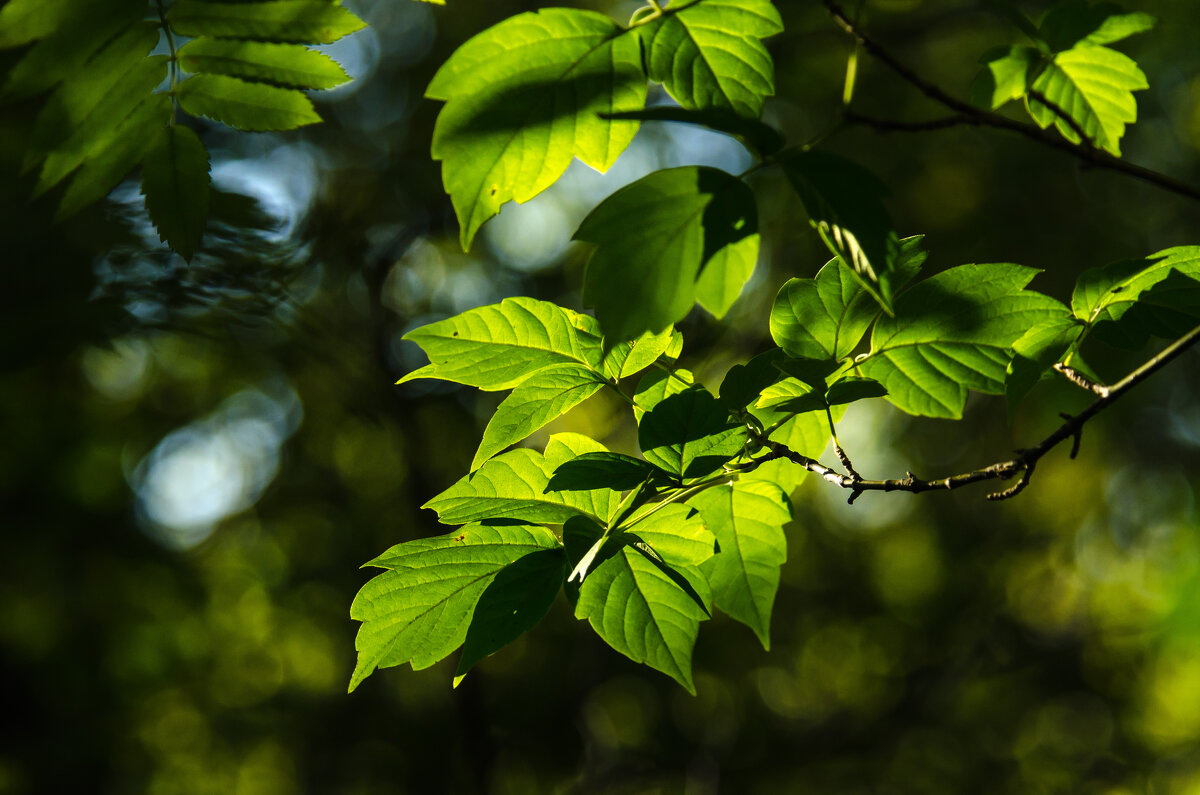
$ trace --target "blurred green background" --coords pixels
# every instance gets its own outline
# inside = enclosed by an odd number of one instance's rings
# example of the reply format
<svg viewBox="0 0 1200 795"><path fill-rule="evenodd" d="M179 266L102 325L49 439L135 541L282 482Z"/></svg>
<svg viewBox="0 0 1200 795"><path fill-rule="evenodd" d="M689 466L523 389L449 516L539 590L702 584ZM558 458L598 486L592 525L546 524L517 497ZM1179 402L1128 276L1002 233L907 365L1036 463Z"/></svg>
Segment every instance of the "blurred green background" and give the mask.
<svg viewBox="0 0 1200 795"><path fill-rule="evenodd" d="M485 662L452 691L453 658L426 671L387 669L347 696L355 630L347 608L369 573L357 567L392 544L445 531L419 505L463 475L497 396L431 382L391 385L422 360L401 334L422 323L518 293L577 306L585 253L568 239L585 212L610 191L657 167L702 162L738 172L751 162L735 142L689 128L647 125L608 176L575 164L559 184L527 205L507 207L465 255L428 146L438 105L421 97L434 69L467 37L536 3L452 0L443 8L402 0L345 0L372 27L326 49L358 79L315 98L326 123L290 134L244 134L204 126L218 192L204 252L189 266L157 243L133 182L69 224L52 225L53 197L28 204L32 179L18 173L37 102L0 108L0 391L3 554L0 558L0 793L794 792L799 793L1200 793L1200 355L1192 352L1086 428L1078 461L1056 450L1017 500L986 504L983 489L917 496L869 494L847 507L844 493L809 480L799 489L769 653L745 628L719 616L703 625L696 653L697 698L610 650L560 601L540 628ZM1080 270L1174 245L1200 244L1200 205L1001 132L964 128L915 135L844 126L822 145L873 168L891 188L890 208L901 234L927 233L931 271L968 262L1013 261L1046 269L1033 285L1064 299ZM851 408L840 435L867 477L944 474L989 463L1042 436L1089 398L1068 385L1046 382L1008 424L1002 400L974 397L962 424L908 418L884 406ZM1160 18L1158 29L1123 44L1151 79L1122 149L1128 159L1200 185L1200 3L1127 2ZM812 275L827 257L783 180L768 171L753 177L766 235L759 270L725 323L696 312L685 324L685 364L709 384L768 343L767 308L785 278ZM867 0L867 28L922 74L964 97L980 53L1019 37L983 0ZM778 2L788 31L771 42L779 89L766 114L797 143L828 129L838 115L848 42L815 1ZM853 107L876 116L919 121L944 112L864 57ZM621 407L599 396L548 429L584 431L628 452L636 439ZM1091 359L1116 378L1147 355L1099 350ZM636 2L579 2L626 20ZM1023 4L1035 18L1049 3Z"/></svg>

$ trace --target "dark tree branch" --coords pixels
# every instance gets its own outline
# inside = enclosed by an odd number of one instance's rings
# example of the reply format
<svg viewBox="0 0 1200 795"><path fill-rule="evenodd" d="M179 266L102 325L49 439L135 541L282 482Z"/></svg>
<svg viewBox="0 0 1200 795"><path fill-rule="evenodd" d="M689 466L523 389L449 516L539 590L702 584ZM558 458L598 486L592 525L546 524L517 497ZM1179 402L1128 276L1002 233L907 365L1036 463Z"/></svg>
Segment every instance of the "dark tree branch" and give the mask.
<svg viewBox="0 0 1200 795"><path fill-rule="evenodd" d="M848 17L835 0L821 0L836 22L869 53L926 96L958 114L951 118L917 123L892 122L846 113L845 119L884 131L921 131L961 125L983 126L1010 131L1052 148L1066 152L1088 165L1124 174L1200 202L1200 189L1174 179L1158 172L1125 161L1091 145L1088 138L1064 110L1043 97L1034 97L1070 125L1081 138L1081 145L1073 144L1051 130L1013 120L999 114L977 108L949 94L936 85L922 78L898 60L886 49L869 37Z"/></svg>
<svg viewBox="0 0 1200 795"><path fill-rule="evenodd" d="M1034 447L1019 450L1014 458L968 472L933 480L922 480L909 471L904 479L868 480L853 474L843 475L813 459L793 451L779 443L759 437L770 453L758 462L782 458L793 462L833 484L851 491L850 503L865 491L900 491L912 493L940 490L950 490L987 480L1008 480L1020 473L1020 481L1005 490L988 495L989 500L1006 499L1017 495L1028 485L1036 465L1049 451L1067 439L1073 439L1072 458L1077 454L1083 425L1094 416L1107 408L1140 383L1200 341L1200 325L1176 341L1117 383L1107 388L1107 394L1100 397L1077 415L1063 415L1064 423Z"/></svg>

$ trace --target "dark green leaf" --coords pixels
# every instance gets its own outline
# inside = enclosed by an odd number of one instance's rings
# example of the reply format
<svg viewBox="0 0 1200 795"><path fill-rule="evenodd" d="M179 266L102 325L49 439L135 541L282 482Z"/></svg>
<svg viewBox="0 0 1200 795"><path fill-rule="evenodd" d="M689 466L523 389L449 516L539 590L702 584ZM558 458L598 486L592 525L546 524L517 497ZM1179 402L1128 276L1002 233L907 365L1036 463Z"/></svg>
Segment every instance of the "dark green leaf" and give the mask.
<svg viewBox="0 0 1200 795"><path fill-rule="evenodd" d="M625 491L636 487L648 479L663 486L671 483L670 475L648 462L615 452L594 452L581 455L560 465L547 485L547 491L609 489L615 491Z"/></svg>
<svg viewBox="0 0 1200 795"><path fill-rule="evenodd" d="M898 237L882 201L887 191L876 177L857 164L831 154L815 151L801 151L788 155L782 162L785 174L800 197L809 215L810 221L832 253L851 269L861 285L890 313L894 288L892 275L900 249Z"/></svg>
<svg viewBox="0 0 1200 795"><path fill-rule="evenodd" d="M886 396L887 390L883 385L873 379L848 376L836 381L830 385L825 395L825 400L828 406L844 405L861 400Z"/></svg>
<svg viewBox="0 0 1200 795"><path fill-rule="evenodd" d="M671 371L656 368L645 374L639 381L635 391L633 409L636 421L640 423L645 413L669 396L683 392L694 384L694 376L690 371L680 368Z"/></svg>
<svg viewBox="0 0 1200 795"><path fill-rule="evenodd" d="M749 118L732 111L720 108L710 108L701 110L672 106L654 106L639 110L610 114L604 114L605 118L631 120L672 122L694 124L733 136L758 156L768 156L776 153L784 147L785 143L783 136L779 131L755 118Z"/></svg>
<svg viewBox="0 0 1200 795"><path fill-rule="evenodd" d="M719 401L726 409L732 411L744 408L756 400L761 391L782 378L783 374L778 366L785 356L781 349L775 348L758 355L745 364L734 365L726 374L719 388Z"/></svg>
<svg viewBox="0 0 1200 795"><path fill-rule="evenodd" d="M1125 13L1120 6L1105 2L1092 5L1086 0L1069 0L1052 8L1042 20L1039 32L1041 37L1053 51L1067 50L1079 43L1102 45L1116 42L1154 27L1156 20L1146 13Z"/></svg>
<svg viewBox="0 0 1200 795"><path fill-rule="evenodd" d="M148 213L162 240L185 259L190 261L203 234L208 214L210 178L208 152L196 134L189 128L179 125L171 125L163 129L146 154L142 172L142 188Z"/></svg>
<svg viewBox="0 0 1200 795"><path fill-rule="evenodd" d="M1005 395L1011 417L1021 401L1033 387L1050 369L1079 337L1084 328L1079 322L1067 316L1051 318L1038 323L1013 343L1013 357L1008 366L1005 382Z"/></svg>
<svg viewBox="0 0 1200 795"><path fill-rule="evenodd" d="M730 421L726 409L706 390L700 387L693 387L667 397L644 414L639 425L639 442L646 460L673 474L685 478L701 477L715 471L740 452L744 444L746 432L742 426Z"/></svg>

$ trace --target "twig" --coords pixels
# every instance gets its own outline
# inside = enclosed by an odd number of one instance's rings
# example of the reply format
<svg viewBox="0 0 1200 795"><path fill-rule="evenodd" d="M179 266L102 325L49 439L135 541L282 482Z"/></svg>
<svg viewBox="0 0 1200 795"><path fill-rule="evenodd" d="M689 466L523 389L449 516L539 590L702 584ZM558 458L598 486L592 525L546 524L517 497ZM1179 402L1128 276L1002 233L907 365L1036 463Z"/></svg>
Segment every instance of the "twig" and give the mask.
<svg viewBox="0 0 1200 795"><path fill-rule="evenodd" d="M932 128L923 123L909 124L898 122L890 122L858 116L857 122L886 131L917 131L927 129L937 129L963 124L992 127L1016 133L1049 147L1069 153L1086 164L1124 174L1200 202L1200 189L1176 180L1158 172L1127 162L1091 145L1086 136L1080 136L1085 145L1073 144L1050 130L1013 120L999 114L979 109L950 95L936 85L922 78L898 60L886 49L869 37L848 17L834 0L821 0L837 23L869 53L926 96L958 114L950 119L937 120ZM1054 111L1057 106L1045 100L1044 105ZM1055 115L1065 112L1058 108Z"/></svg>
<svg viewBox="0 0 1200 795"><path fill-rule="evenodd" d="M1082 146L1088 149L1095 149L1095 144L1079 124L1066 110L1039 91L1028 89L1025 94L1048 109L1068 126L1078 137Z"/></svg>
<svg viewBox="0 0 1200 795"><path fill-rule="evenodd" d="M1028 484L1038 461L1065 439L1073 439L1072 459L1077 452L1083 425L1094 416L1109 407L1133 388L1200 341L1200 325L1184 336L1175 341L1117 383L1107 388L1107 394L1100 397L1078 415L1062 415L1065 422L1036 446L1018 451L1014 458L968 472L933 480L922 480L909 471L904 479L868 480L853 474L843 475L813 459L793 451L781 444L764 438L760 440L770 453L756 461L761 462L781 458L792 461L837 486L851 490L851 503L863 491L900 491L914 493L939 490L951 490L987 480L1008 480L1020 473L1020 480L1010 488L987 496L991 500L1005 499L1018 495Z"/></svg>
<svg viewBox="0 0 1200 795"><path fill-rule="evenodd" d="M1092 381L1077 370L1060 362L1053 365L1053 369L1061 374L1074 384L1101 397L1107 397L1110 393L1110 387L1098 384Z"/></svg>

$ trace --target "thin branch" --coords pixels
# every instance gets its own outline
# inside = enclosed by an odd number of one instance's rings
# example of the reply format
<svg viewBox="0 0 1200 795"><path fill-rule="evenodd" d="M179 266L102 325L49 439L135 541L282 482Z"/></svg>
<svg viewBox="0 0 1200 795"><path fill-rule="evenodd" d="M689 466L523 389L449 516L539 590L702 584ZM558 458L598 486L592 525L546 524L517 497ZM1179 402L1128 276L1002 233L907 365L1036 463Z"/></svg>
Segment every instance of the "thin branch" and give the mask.
<svg viewBox="0 0 1200 795"><path fill-rule="evenodd" d="M1094 143L1079 123L1061 106L1051 100L1041 92L1033 89L1028 89L1025 94L1045 107L1066 124L1076 135L1080 140L1082 146L1088 149L1095 149Z"/></svg>
<svg viewBox="0 0 1200 795"><path fill-rule="evenodd" d="M922 78L902 63L886 49L869 37L851 20L834 0L821 0L841 28L856 40L866 51L886 65L895 73L926 96L958 114L952 123L948 120L937 120L935 127L929 128L896 122L882 122L859 117L859 122L884 130L908 131L948 127L960 124L989 127L1010 131L1052 148L1067 152L1088 165L1121 173L1200 202L1200 189L1176 180L1158 172L1122 160L1093 146L1073 144L1051 130L1013 120L999 114L979 109L949 94L936 85ZM1049 109L1055 110L1051 103L1043 102ZM1059 107L1056 114L1065 112ZM1088 140L1086 136L1080 136L1084 142Z"/></svg>
<svg viewBox="0 0 1200 795"><path fill-rule="evenodd" d="M1110 387L1095 383L1077 370L1060 362L1053 365L1053 369L1061 374L1065 377L1072 383L1101 397L1107 397L1111 391Z"/></svg>
<svg viewBox="0 0 1200 795"><path fill-rule="evenodd" d="M988 499L999 500L1015 496L1028 485L1036 465L1049 451L1067 439L1073 439L1072 459L1077 452L1083 425L1093 417L1110 406L1136 386L1200 341L1200 325L1136 369L1119 382L1107 388L1107 394L1099 398L1077 415L1063 415L1065 422L1036 446L1018 451L1014 458L968 472L933 480L919 479L911 471L902 479L870 480L859 477L855 474L843 475L813 459L791 450L784 445L765 438L759 439L771 453L755 461L760 463L781 458L789 460L835 485L851 491L851 502L864 491L900 491L914 493L939 490L951 490L987 480L1008 480L1020 473L1020 480L1010 488L988 495Z"/></svg>

